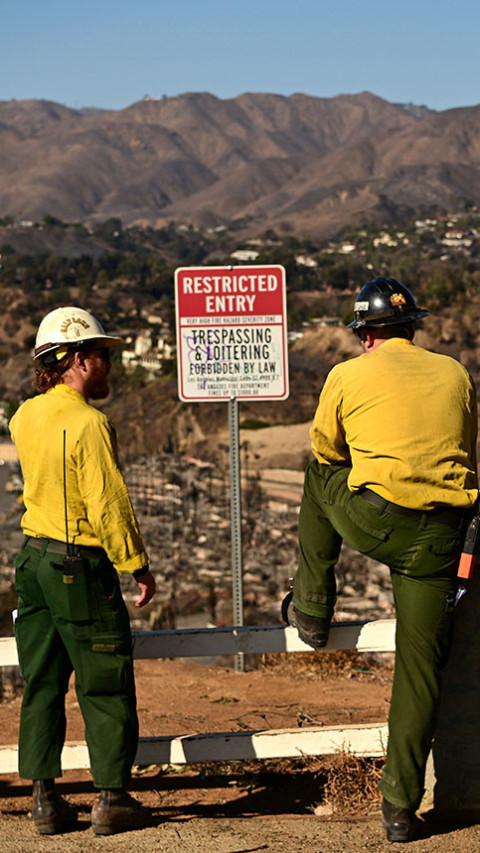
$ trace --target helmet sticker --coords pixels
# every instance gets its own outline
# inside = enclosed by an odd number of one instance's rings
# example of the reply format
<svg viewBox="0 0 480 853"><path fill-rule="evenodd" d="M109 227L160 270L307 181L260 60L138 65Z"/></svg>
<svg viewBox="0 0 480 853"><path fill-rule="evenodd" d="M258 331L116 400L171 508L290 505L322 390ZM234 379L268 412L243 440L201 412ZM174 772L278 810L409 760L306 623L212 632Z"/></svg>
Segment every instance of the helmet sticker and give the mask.
<svg viewBox="0 0 480 853"><path fill-rule="evenodd" d="M390 301L393 307L403 306L406 305L406 300L404 295L400 293L395 293L390 296Z"/></svg>
<svg viewBox="0 0 480 853"><path fill-rule="evenodd" d="M365 311L369 309L369 302L367 301L357 301L354 306L354 310L357 311Z"/></svg>
<svg viewBox="0 0 480 853"><path fill-rule="evenodd" d="M90 325L84 318L72 316L64 320L60 327L60 330L69 340L81 337L82 327L86 329L90 327Z"/></svg>

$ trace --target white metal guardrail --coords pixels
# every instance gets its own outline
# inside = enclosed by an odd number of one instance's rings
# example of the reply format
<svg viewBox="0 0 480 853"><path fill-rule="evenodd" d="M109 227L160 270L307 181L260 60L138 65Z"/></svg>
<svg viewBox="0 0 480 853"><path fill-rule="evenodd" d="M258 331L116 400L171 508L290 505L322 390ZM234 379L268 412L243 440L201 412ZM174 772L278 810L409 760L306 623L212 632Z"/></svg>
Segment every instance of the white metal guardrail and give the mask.
<svg viewBox="0 0 480 853"><path fill-rule="evenodd" d="M387 725L373 724L241 732L214 733L161 737L141 738L135 761L139 765L276 758L326 755L344 751L352 754L368 756L382 756L386 749ZM250 654L312 651L299 639L295 628L280 626L257 626L249 627L143 632L134 632L134 657L138 659L219 656L241 653ZM361 652L392 652L395 648L395 620L386 619L363 623L335 623L331 629L326 650L355 649ZM63 769L83 769L89 767L87 747L82 743L66 743L62 755ZM17 769L17 746L0 746L0 774L15 773ZM18 661L14 638L0 638L0 666L17 666Z"/></svg>
<svg viewBox="0 0 480 853"><path fill-rule="evenodd" d="M313 651L299 639L296 629L290 627L273 625L275 626L257 626L134 632L134 657L139 659L216 656L240 653L252 654ZM334 623L331 628L326 650L355 649L360 652L390 652L395 650L395 619L387 619L367 622ZM18 665L16 646L14 638L0 638L0 667Z"/></svg>

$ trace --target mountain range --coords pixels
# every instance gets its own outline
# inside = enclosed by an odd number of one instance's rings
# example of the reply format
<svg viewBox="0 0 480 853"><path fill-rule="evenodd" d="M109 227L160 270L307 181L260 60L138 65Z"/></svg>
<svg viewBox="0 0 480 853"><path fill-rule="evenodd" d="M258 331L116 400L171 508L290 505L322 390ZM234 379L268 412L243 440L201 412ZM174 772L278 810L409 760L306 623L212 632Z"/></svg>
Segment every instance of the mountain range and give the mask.
<svg viewBox="0 0 480 853"><path fill-rule="evenodd" d="M366 91L360 94L321 98L304 95L245 94L224 101L208 93L190 93L171 98L145 99L121 110L76 110L48 101L0 101L0 216L10 216L16 221L41 219L47 213L63 220L92 223L118 216L124 224L161 225L172 221L214 228L239 220L252 232L272 227L282 233L336 234L350 224L386 223L415 215L441 212L480 204L480 105L437 112L409 105L392 104Z"/></svg>

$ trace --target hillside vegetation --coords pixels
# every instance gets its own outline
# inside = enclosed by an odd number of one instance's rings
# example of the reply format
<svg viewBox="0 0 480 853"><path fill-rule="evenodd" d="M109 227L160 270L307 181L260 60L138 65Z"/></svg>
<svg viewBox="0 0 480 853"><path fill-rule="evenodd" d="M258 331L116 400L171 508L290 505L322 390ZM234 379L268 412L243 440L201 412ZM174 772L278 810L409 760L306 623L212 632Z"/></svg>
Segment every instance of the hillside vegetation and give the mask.
<svg viewBox="0 0 480 853"><path fill-rule="evenodd" d="M325 374L335 362L359 352L355 337L342 324L351 314L354 295L363 282L377 275L392 275L413 288L419 302L432 312L418 336L420 342L461 359L479 380L480 214L474 209L444 217L411 220L404 227L350 228L334 241L305 236L282 238L271 228L252 241L241 239L235 227L214 233L196 227L182 228L172 224L163 228L124 227L118 218L108 220L92 228L64 222L50 214L28 227L16 227L7 217L0 221L0 358L3 368L0 375L0 394L9 409L32 391L30 353L38 323L47 311L61 304L80 304L97 314L109 330L120 332L130 342L140 333L159 334L175 345L173 272L177 266L238 263L231 255L239 249L254 251L256 263L283 263L287 273L289 330L294 333L289 356L291 395L287 402L241 403L241 417L246 426L263 426L308 421L312 416ZM222 404L180 404L176 393L175 358L165 359L162 371L154 381L140 368L127 374L118 359L111 377L115 392L106 404L116 420L124 443L130 451L179 448L212 452L211 432L225 427L226 407Z"/></svg>

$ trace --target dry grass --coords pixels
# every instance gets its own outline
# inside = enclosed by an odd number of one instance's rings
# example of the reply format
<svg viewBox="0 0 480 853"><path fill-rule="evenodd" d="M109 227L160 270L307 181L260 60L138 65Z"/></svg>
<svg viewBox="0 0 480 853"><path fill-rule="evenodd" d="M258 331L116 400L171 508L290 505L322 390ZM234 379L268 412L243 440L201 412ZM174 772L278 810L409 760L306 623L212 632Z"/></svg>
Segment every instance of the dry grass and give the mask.
<svg viewBox="0 0 480 853"><path fill-rule="evenodd" d="M357 677L364 677L380 679L391 677L392 666L389 659L385 660L379 655L369 655L359 652L346 650L330 651L321 650L309 652L269 654L262 655L259 661L260 668L303 680L343 676L348 678Z"/></svg>
<svg viewBox="0 0 480 853"><path fill-rule="evenodd" d="M196 778L203 792L220 788L229 789L228 801L239 800L246 794L254 799L239 802L239 809L261 813L266 812L307 814L313 812L327 819L340 815L357 816L375 811L381 805L378 784L384 760L377 758L363 758L340 752L338 755L320 758L307 756L297 759L282 759L217 762L209 764L173 765L164 765L161 769L161 776L177 775L186 778Z"/></svg>
<svg viewBox="0 0 480 853"><path fill-rule="evenodd" d="M380 796L378 785L384 762L384 758L365 758L346 753L343 753L333 757L329 766L323 768L322 773L326 777L323 787L323 801L331 806L333 813L348 814L371 809L380 804Z"/></svg>

